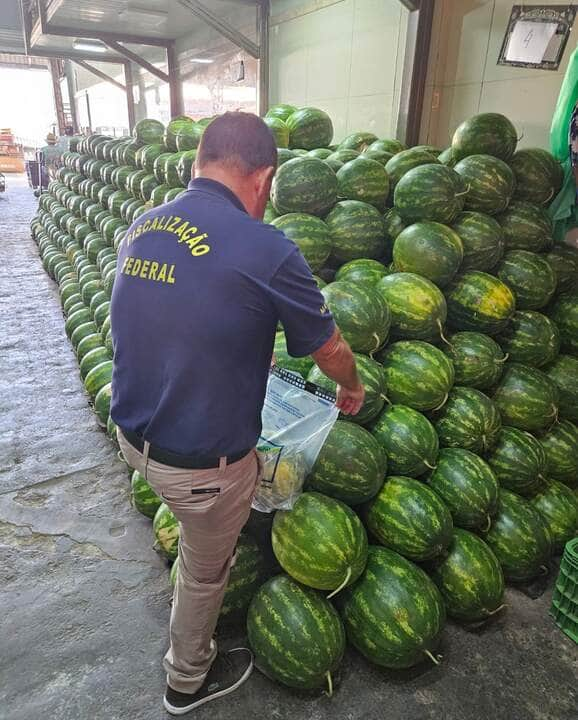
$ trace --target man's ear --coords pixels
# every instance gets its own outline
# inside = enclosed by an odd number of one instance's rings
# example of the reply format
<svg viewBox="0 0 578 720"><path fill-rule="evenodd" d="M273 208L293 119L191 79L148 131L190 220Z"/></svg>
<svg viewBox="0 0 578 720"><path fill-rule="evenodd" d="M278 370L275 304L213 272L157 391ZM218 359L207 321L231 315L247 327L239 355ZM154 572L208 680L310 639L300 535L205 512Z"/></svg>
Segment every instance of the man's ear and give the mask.
<svg viewBox="0 0 578 720"><path fill-rule="evenodd" d="M270 166L270 167L261 168L255 172L255 187L256 191L260 194L264 192L268 195L275 171L274 167Z"/></svg>

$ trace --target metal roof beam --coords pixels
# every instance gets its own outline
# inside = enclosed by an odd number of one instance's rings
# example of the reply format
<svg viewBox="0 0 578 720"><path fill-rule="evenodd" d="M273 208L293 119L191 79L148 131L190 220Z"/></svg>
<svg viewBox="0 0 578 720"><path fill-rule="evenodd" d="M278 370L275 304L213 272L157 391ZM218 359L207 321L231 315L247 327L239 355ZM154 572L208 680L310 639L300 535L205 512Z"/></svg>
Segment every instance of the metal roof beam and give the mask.
<svg viewBox="0 0 578 720"><path fill-rule="evenodd" d="M125 47L118 42L113 40L104 40L104 43L111 49L128 59L132 61L163 81L169 83L169 75L138 55Z"/></svg>
<svg viewBox="0 0 578 720"><path fill-rule="evenodd" d="M116 33L107 31L93 31L80 28L53 25L48 22L44 22L43 33L48 35L72 37L91 39L99 39L106 43L109 41L120 41L132 44L138 44L152 46L156 46L166 48L169 41L163 39L137 35Z"/></svg>
<svg viewBox="0 0 578 720"><path fill-rule="evenodd" d="M89 63L84 60L80 59L72 59L75 63L87 71L91 73L105 82L109 83L115 86L124 92L127 90L126 86L117 81L99 69L94 67Z"/></svg>

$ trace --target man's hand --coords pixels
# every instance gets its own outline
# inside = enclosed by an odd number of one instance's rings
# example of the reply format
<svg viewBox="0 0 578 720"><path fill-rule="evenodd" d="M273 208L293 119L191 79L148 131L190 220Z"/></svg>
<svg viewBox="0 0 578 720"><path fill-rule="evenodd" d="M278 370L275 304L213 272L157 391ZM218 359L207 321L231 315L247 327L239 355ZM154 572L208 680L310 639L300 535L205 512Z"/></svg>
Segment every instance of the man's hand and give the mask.
<svg viewBox="0 0 578 720"><path fill-rule="evenodd" d="M346 388L338 385L337 390L336 405L343 414L350 415L357 415L363 405L365 397L365 390L361 382L356 389L352 390Z"/></svg>

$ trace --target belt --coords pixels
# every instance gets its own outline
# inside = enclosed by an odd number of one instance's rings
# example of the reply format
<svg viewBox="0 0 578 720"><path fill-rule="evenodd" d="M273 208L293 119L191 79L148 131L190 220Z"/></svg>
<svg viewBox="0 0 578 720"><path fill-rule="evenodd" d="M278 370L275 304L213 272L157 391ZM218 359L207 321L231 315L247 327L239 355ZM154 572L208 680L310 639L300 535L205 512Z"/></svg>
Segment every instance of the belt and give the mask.
<svg viewBox="0 0 578 720"><path fill-rule="evenodd" d="M187 469L211 469L219 467L221 459L220 457L210 457L197 454L185 455L171 452L154 445L150 443L148 457L156 462L178 468ZM130 431L121 430L126 440L136 449L142 453L144 450L144 439L139 435ZM225 457L227 466L237 462L246 456L252 450L250 448Z"/></svg>

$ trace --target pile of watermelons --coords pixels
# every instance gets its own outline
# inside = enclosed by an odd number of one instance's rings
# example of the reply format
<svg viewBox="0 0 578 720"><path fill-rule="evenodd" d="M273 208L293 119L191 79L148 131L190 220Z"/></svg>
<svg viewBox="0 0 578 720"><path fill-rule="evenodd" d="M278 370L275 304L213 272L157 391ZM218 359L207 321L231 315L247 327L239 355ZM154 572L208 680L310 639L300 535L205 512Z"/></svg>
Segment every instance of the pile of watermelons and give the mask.
<svg viewBox="0 0 578 720"><path fill-rule="evenodd" d="M279 162L266 219L298 244L316 275L326 301L356 355L367 398L358 417L338 419L292 512L278 512L271 523L254 517L241 537L223 609L222 619L247 621L248 638L262 672L293 688L327 687L343 655L346 639L371 661L388 668L407 668L435 655L447 615L468 624L482 622L503 608L504 582L527 582L547 570L548 562L578 530L578 250L555 243L548 207L562 186L562 169L549 153L540 149L516 150L518 133L506 117L494 113L475 116L458 127L450 148L412 147L361 131L334 145L331 118L321 110L283 105L270 109L267 120L279 144ZM92 135L64 156L64 165L42 199L31 229L47 272L58 282L68 334L76 351L82 376L100 422L114 433L109 414L112 345L108 310L118 248L131 221L147 208L177 197L188 180L197 145L207 122L178 117L165 128L154 120L138 123L133 140ZM152 519L158 548L172 560L177 560L178 527L172 514L136 471L132 478L134 505ZM308 358L290 358L282 331L274 343L277 363L323 386L334 388ZM270 579L272 556L279 565Z"/></svg>

